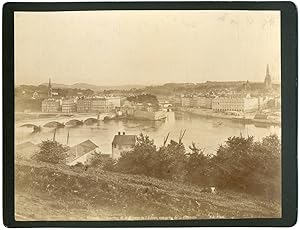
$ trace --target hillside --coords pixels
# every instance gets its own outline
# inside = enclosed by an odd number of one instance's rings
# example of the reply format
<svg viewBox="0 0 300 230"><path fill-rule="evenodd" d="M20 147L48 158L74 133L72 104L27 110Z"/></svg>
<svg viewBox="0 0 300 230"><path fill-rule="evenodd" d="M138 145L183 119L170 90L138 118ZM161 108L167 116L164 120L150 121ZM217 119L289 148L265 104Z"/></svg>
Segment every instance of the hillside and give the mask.
<svg viewBox="0 0 300 230"><path fill-rule="evenodd" d="M84 83L76 83L69 85L66 84L52 83L52 87L55 88L63 88L61 89L67 88L71 88L76 89L74 88L81 89L90 89L94 91L113 90L129 90L133 88L140 89L146 87L143 85L126 85L108 86L100 86L92 84ZM48 86L48 83L43 83L40 85L47 86Z"/></svg>
<svg viewBox="0 0 300 230"><path fill-rule="evenodd" d="M90 170L85 171L82 169L72 170L66 166L62 166L22 161L16 163L16 220L110 220L143 219L196 219L219 218L255 218L280 217L280 204L265 201L257 197L252 197L247 194L242 194L225 191L218 191L217 194L205 193L198 187L140 176Z"/></svg>

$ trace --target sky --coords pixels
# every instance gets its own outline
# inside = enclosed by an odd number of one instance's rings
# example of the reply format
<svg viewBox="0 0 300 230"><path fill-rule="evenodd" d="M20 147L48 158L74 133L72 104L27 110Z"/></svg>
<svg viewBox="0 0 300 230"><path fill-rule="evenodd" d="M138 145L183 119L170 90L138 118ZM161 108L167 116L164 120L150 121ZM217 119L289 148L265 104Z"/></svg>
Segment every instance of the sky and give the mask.
<svg viewBox="0 0 300 230"><path fill-rule="evenodd" d="M50 12L15 12L15 84L31 84L35 85L47 82L51 76L52 82L65 84L82 83L88 83L98 85L126 85L130 84L155 85L173 82L180 82L196 83L208 81L239 81L262 82L265 76L267 63L269 64L271 77L275 81L280 81L280 11L205 11L197 10L189 11L185 10L179 11L94 11Z"/></svg>

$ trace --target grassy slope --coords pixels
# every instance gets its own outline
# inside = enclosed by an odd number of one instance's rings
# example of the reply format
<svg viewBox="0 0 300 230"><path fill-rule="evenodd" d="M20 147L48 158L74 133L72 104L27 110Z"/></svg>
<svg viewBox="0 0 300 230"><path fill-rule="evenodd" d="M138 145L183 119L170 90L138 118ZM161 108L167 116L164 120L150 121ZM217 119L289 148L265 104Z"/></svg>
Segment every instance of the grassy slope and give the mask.
<svg viewBox="0 0 300 230"><path fill-rule="evenodd" d="M106 220L141 219L186 219L221 218L247 218L280 217L280 204L272 202L267 202L259 198L243 194L224 191L220 191L216 194L203 193L199 187L193 186L141 176L121 174L102 171L73 171L65 166L57 166L44 163L22 162L16 162L16 220Z"/></svg>

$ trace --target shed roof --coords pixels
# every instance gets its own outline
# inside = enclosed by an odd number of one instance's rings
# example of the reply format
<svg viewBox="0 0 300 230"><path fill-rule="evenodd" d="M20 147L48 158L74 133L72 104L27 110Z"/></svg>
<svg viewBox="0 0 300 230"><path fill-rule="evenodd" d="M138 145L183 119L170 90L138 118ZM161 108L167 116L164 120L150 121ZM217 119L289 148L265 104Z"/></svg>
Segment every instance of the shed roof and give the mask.
<svg viewBox="0 0 300 230"><path fill-rule="evenodd" d="M66 153L67 155L67 161L73 161L78 158L93 150L99 147L90 140L87 140L83 142L70 148Z"/></svg>
<svg viewBox="0 0 300 230"><path fill-rule="evenodd" d="M115 135L113 140L112 144L121 145L134 145L136 142L136 135Z"/></svg>

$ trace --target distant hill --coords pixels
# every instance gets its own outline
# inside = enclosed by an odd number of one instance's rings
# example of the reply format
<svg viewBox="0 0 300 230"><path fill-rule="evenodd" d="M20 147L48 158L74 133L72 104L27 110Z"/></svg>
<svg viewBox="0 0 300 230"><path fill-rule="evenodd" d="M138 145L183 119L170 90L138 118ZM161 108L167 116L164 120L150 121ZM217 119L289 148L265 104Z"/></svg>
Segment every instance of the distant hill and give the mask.
<svg viewBox="0 0 300 230"><path fill-rule="evenodd" d="M109 86L99 86L91 84L85 83L77 83L69 85L56 83L52 83L52 87L55 88L71 88L86 89L90 89L94 91L113 90L128 90L134 88L138 89L146 87L143 85L127 85ZM44 83L40 85L43 85L48 86L48 83Z"/></svg>

